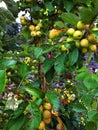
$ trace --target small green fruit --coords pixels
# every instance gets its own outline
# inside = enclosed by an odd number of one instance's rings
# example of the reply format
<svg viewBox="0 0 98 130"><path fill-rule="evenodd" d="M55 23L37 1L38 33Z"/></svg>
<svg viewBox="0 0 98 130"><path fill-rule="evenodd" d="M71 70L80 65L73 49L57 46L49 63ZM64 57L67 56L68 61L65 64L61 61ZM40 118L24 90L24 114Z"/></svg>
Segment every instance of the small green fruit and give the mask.
<svg viewBox="0 0 98 130"><path fill-rule="evenodd" d="M68 36L69 35L74 35L72 34L76 31L72 28L69 28L67 31Z"/></svg>
<svg viewBox="0 0 98 130"><path fill-rule="evenodd" d="M66 42L72 42L74 39L72 37L68 37L66 40Z"/></svg>
<svg viewBox="0 0 98 130"><path fill-rule="evenodd" d="M82 21L78 21L77 25L77 29L83 29L84 27L84 23L83 25Z"/></svg>

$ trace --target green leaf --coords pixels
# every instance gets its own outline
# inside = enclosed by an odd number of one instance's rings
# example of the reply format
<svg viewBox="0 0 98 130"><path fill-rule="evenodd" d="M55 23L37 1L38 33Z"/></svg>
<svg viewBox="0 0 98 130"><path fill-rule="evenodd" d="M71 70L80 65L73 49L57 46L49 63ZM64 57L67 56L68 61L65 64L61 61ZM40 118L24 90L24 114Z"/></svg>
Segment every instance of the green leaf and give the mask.
<svg viewBox="0 0 98 130"><path fill-rule="evenodd" d="M54 59L52 58L50 59L46 59L42 66L42 71L45 73L49 71L53 65L54 63Z"/></svg>
<svg viewBox="0 0 98 130"><path fill-rule="evenodd" d="M72 110L76 112L86 112L87 111L83 104L77 103L76 105L75 103Z"/></svg>
<svg viewBox="0 0 98 130"><path fill-rule="evenodd" d="M79 20L79 19L75 14L71 13L63 13L61 16L61 17L63 21L72 25L77 25L77 23Z"/></svg>
<svg viewBox="0 0 98 130"><path fill-rule="evenodd" d="M41 47L35 47L34 50L34 54L35 58L37 58L42 54L43 50Z"/></svg>
<svg viewBox="0 0 98 130"><path fill-rule="evenodd" d="M82 72L78 74L77 74L75 78L77 82L78 81L83 81L86 77L90 75L90 73L88 72Z"/></svg>
<svg viewBox="0 0 98 130"><path fill-rule="evenodd" d="M55 24L57 28L64 28L65 26L65 24L61 21L56 21Z"/></svg>
<svg viewBox="0 0 98 130"><path fill-rule="evenodd" d="M58 112L60 108L60 100L59 96L55 93L51 92L47 92L46 95L48 98L53 107L54 111Z"/></svg>
<svg viewBox="0 0 98 130"><path fill-rule="evenodd" d="M41 91L41 89L33 87L32 88L28 87L25 89L30 95L37 97L35 98L44 98L44 92Z"/></svg>
<svg viewBox="0 0 98 130"><path fill-rule="evenodd" d="M65 8L67 12L71 11L71 10L74 6L74 2L73 1L65 0L67 1L63 0L64 5L64 9Z"/></svg>
<svg viewBox="0 0 98 130"><path fill-rule="evenodd" d="M34 130L38 129L39 125L41 121L41 113L38 106L34 103L29 103L29 104L26 109L30 114L29 116L30 116L28 120L27 118L27 121L24 125L24 130Z"/></svg>
<svg viewBox="0 0 98 130"><path fill-rule="evenodd" d="M88 114L88 119L89 121L98 122L98 111L96 110L91 110L93 111L89 111Z"/></svg>
<svg viewBox="0 0 98 130"><path fill-rule="evenodd" d="M85 86L88 90L95 89L97 86L98 88L98 77L96 75L92 74L91 75L90 74L88 78L88 76L85 78L84 78L83 82Z"/></svg>
<svg viewBox="0 0 98 130"><path fill-rule="evenodd" d="M93 10L90 9L92 8L89 8L83 7L79 9L80 16L82 21L83 21L83 23L87 24L91 23L92 19L94 18L95 14ZM89 17L88 18L88 16L89 16Z"/></svg>
<svg viewBox="0 0 98 130"><path fill-rule="evenodd" d="M24 26L22 30L23 36L27 39L31 38L30 37L30 29L29 31L28 26Z"/></svg>
<svg viewBox="0 0 98 130"><path fill-rule="evenodd" d="M28 66L24 63L22 63L19 68L19 73L22 78L26 77L29 72L29 70Z"/></svg>
<svg viewBox="0 0 98 130"><path fill-rule="evenodd" d="M62 54L60 54L56 59L55 63L54 64L54 68L58 75L59 74L60 74L64 71L65 67L64 63L65 63L66 54L64 53Z"/></svg>
<svg viewBox="0 0 98 130"><path fill-rule="evenodd" d="M5 70L0 70L0 93L2 93L4 91L6 83L6 74Z"/></svg>
<svg viewBox="0 0 98 130"><path fill-rule="evenodd" d="M83 92L83 95L81 99L84 105L90 110L91 108L92 98L91 94L84 94Z"/></svg>
<svg viewBox="0 0 98 130"><path fill-rule="evenodd" d="M16 61L12 59L0 59L0 68L14 68L16 63Z"/></svg>
<svg viewBox="0 0 98 130"><path fill-rule="evenodd" d="M46 80L47 82L51 82L51 80L52 80L54 76L54 71L55 73L54 68L53 66L45 75Z"/></svg>
<svg viewBox="0 0 98 130"><path fill-rule="evenodd" d="M40 11L41 8L38 6L33 6L33 11Z"/></svg>
<svg viewBox="0 0 98 130"><path fill-rule="evenodd" d="M86 130L94 130L95 126L95 123L90 121L89 120L86 124Z"/></svg>
<svg viewBox="0 0 98 130"><path fill-rule="evenodd" d="M48 8L49 13L50 12L54 10L53 4L52 6L52 2L45 2L45 6L47 10Z"/></svg>
<svg viewBox="0 0 98 130"><path fill-rule="evenodd" d="M71 66L75 64L77 62L79 55L78 49L77 48L75 49L71 52L69 54L69 61Z"/></svg>
<svg viewBox="0 0 98 130"><path fill-rule="evenodd" d="M91 32L93 33L97 36L95 37L98 38L98 30L94 31Z"/></svg>
<svg viewBox="0 0 98 130"><path fill-rule="evenodd" d="M13 119L9 120L8 124L5 126L4 130L7 130L5 129L10 130L20 130L22 128L24 123L26 119L24 115L22 113L22 115L15 119Z"/></svg>

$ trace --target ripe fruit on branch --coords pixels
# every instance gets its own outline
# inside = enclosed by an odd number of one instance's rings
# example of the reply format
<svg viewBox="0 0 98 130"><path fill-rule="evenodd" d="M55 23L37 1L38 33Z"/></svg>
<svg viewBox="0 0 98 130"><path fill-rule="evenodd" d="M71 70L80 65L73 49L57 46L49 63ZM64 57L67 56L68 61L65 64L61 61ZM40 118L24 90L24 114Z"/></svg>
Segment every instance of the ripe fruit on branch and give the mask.
<svg viewBox="0 0 98 130"><path fill-rule="evenodd" d="M74 39L81 39L83 34L82 31L78 30L76 30L73 35Z"/></svg>
<svg viewBox="0 0 98 130"><path fill-rule="evenodd" d="M86 48L82 48L81 52L82 50L82 54L83 52L84 54L88 52L88 49Z"/></svg>
<svg viewBox="0 0 98 130"><path fill-rule="evenodd" d="M41 34L40 30L39 32L38 30L36 33L36 36L40 36Z"/></svg>
<svg viewBox="0 0 98 130"><path fill-rule="evenodd" d="M51 117L51 114L49 110L44 110L43 113L43 119L46 119Z"/></svg>
<svg viewBox="0 0 98 130"><path fill-rule="evenodd" d="M93 30L91 31L98 31L98 28L97 27L95 27L91 29Z"/></svg>
<svg viewBox="0 0 98 130"><path fill-rule="evenodd" d="M67 31L68 36L69 35L73 35L73 34L75 31L75 29L71 28L70 27Z"/></svg>
<svg viewBox="0 0 98 130"><path fill-rule="evenodd" d="M44 103L43 107L45 108L43 109L50 110L51 108L51 104L49 103Z"/></svg>
<svg viewBox="0 0 98 130"><path fill-rule="evenodd" d="M51 120L51 118L45 118L47 119L43 119L43 120L46 125L50 124Z"/></svg>
<svg viewBox="0 0 98 130"><path fill-rule="evenodd" d="M96 51L97 50L97 46L95 45L90 45L89 47L91 51Z"/></svg>
<svg viewBox="0 0 98 130"><path fill-rule="evenodd" d="M40 26L37 25L35 28L36 31L39 31L40 30Z"/></svg>
<svg viewBox="0 0 98 130"><path fill-rule="evenodd" d="M87 37L89 42L91 43L95 43L96 41L96 35L94 34L89 34L91 35L87 35L89 36Z"/></svg>
<svg viewBox="0 0 98 130"><path fill-rule="evenodd" d="M34 25L30 25L29 28L29 30L34 31L35 27Z"/></svg>
<svg viewBox="0 0 98 130"><path fill-rule="evenodd" d="M64 126L62 124L58 123L56 127L56 130L64 130Z"/></svg>
<svg viewBox="0 0 98 130"><path fill-rule="evenodd" d="M54 29L50 30L49 34L49 38L51 38L51 39L57 36L62 32L66 30L67 29L56 30L58 29Z"/></svg>
<svg viewBox="0 0 98 130"><path fill-rule="evenodd" d="M44 130L45 129L45 125L44 121L41 121L40 125L39 126L38 130Z"/></svg>
<svg viewBox="0 0 98 130"><path fill-rule="evenodd" d="M35 31L31 31L31 36L35 37L36 36L36 32Z"/></svg>
<svg viewBox="0 0 98 130"><path fill-rule="evenodd" d="M27 24L27 21L24 16L21 16L20 19L21 24L23 25Z"/></svg>
<svg viewBox="0 0 98 130"><path fill-rule="evenodd" d="M82 39L80 42L80 46L83 47L88 47L89 45L89 41L86 39Z"/></svg>
<svg viewBox="0 0 98 130"><path fill-rule="evenodd" d="M84 25L82 21L78 21L77 25L77 29L84 29Z"/></svg>

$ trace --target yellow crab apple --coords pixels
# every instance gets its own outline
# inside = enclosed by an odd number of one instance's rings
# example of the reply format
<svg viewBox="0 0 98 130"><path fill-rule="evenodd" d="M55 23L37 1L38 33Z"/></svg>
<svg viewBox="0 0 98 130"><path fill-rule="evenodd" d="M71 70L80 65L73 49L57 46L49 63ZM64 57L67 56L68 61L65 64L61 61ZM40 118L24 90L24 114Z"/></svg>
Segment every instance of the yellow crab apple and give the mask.
<svg viewBox="0 0 98 130"><path fill-rule="evenodd" d="M70 27L67 31L68 36L69 35L73 35L73 34L75 31L75 29L71 28Z"/></svg>
<svg viewBox="0 0 98 130"><path fill-rule="evenodd" d="M84 23L82 21L78 21L77 25L77 29L81 29L80 30L84 28Z"/></svg>
<svg viewBox="0 0 98 130"><path fill-rule="evenodd" d="M82 39L80 42L80 46L83 47L88 47L89 45L89 41L85 38L86 39Z"/></svg>
<svg viewBox="0 0 98 130"><path fill-rule="evenodd" d="M76 39L81 39L83 34L82 31L78 30L76 30L73 34L73 38Z"/></svg>

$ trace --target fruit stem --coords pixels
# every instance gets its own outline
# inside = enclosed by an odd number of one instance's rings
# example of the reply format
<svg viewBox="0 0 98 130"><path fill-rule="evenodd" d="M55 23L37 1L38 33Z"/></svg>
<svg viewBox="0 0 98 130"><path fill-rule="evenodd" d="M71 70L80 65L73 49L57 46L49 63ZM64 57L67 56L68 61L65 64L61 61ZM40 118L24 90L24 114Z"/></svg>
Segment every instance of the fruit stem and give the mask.
<svg viewBox="0 0 98 130"><path fill-rule="evenodd" d="M40 80L41 78L42 83L41 88L43 92L46 92L46 80L43 72L42 71L42 65L39 61L38 72L38 76ZM38 39L38 44L37 44L40 48L41 44L40 39L39 41Z"/></svg>
<svg viewBox="0 0 98 130"><path fill-rule="evenodd" d="M86 63L87 64L89 64L91 60L92 56L92 52L91 51L88 53L88 57Z"/></svg>

